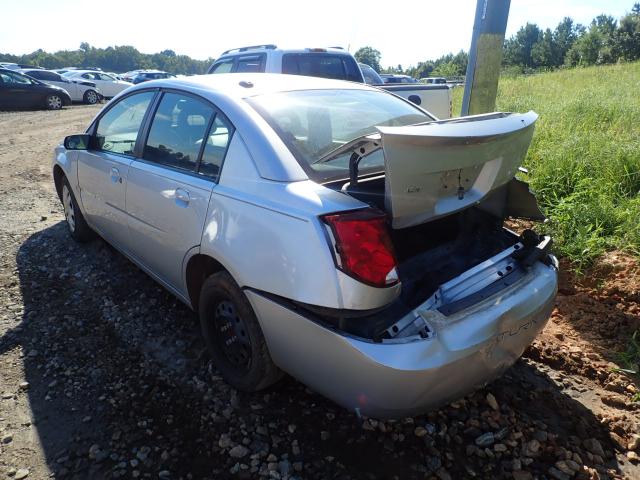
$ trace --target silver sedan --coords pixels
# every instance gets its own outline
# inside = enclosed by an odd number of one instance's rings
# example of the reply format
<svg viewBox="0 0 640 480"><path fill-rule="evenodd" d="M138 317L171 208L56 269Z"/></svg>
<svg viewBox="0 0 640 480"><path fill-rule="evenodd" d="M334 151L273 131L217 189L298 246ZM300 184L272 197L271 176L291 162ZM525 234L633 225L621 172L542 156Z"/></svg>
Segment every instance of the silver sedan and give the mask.
<svg viewBox="0 0 640 480"><path fill-rule="evenodd" d="M203 335L217 368L228 383L241 390L257 391L277 382L285 372L356 413L384 417L399 417L424 411L461 396L496 377L513 364L547 322L557 288L557 262L550 252L551 240L528 229L519 235L503 226L506 217L543 218L526 184L514 178L531 140L537 114L498 113L440 121L426 111L392 94L362 84L286 75L230 74L150 81L128 89L106 105L83 134L69 136L54 152L53 176L72 238L82 243L100 235L199 314Z"/></svg>

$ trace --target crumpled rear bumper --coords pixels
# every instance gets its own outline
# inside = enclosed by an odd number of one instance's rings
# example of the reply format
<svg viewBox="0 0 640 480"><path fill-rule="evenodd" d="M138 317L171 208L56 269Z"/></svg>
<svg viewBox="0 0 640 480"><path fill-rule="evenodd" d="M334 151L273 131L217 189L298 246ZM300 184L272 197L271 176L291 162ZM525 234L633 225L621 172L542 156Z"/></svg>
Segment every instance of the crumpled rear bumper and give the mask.
<svg viewBox="0 0 640 480"><path fill-rule="evenodd" d="M430 322L435 335L430 338L399 343L373 343L332 331L253 291L245 291L259 320L274 362L282 369L323 395L348 408L370 416L394 418L420 413L456 399L497 377L516 361L546 323L552 310L557 287L557 270L537 261L521 280L490 298L455 314Z"/></svg>

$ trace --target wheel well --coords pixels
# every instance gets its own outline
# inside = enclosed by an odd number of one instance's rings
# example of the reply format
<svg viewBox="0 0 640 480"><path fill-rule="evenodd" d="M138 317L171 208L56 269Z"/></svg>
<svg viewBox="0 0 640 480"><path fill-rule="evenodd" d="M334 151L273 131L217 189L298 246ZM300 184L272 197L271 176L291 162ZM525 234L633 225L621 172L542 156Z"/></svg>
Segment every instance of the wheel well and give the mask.
<svg viewBox="0 0 640 480"><path fill-rule="evenodd" d="M211 257L201 254L195 254L188 262L186 270L186 283L189 297L193 310L198 313L200 292L204 281L211 275L220 271L226 271L226 269L217 261Z"/></svg>
<svg viewBox="0 0 640 480"><path fill-rule="evenodd" d="M64 172L59 165L55 165L53 169L53 177L56 190L58 196L62 201L62 192L63 180L65 176Z"/></svg>

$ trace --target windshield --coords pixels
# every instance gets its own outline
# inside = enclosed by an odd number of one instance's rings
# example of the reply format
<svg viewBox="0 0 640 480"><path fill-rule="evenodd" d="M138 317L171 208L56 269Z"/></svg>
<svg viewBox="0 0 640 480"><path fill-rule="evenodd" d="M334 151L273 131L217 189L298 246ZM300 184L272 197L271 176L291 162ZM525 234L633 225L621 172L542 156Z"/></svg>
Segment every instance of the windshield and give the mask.
<svg viewBox="0 0 640 480"><path fill-rule="evenodd" d="M401 126L425 122L433 120L428 114L402 99L382 91L370 90L347 89L343 90L311 90L283 92L252 97L247 100L265 119L273 128L309 175L316 180L321 181L348 176L348 162L351 151L323 160L328 153L354 139L377 132L375 126ZM383 155L374 153L360 163L362 172L383 169Z"/></svg>

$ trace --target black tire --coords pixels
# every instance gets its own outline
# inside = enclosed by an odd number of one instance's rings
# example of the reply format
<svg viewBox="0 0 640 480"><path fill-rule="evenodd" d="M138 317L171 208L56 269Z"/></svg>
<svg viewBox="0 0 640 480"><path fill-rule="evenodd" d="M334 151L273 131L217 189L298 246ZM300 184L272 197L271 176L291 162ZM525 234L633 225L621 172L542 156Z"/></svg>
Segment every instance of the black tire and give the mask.
<svg viewBox="0 0 640 480"><path fill-rule="evenodd" d="M84 103L92 105L98 103L100 99L99 95L93 90L86 90L84 94L83 99Z"/></svg>
<svg viewBox="0 0 640 480"><path fill-rule="evenodd" d="M263 333L253 310L246 296L227 272L219 272L210 276L204 283L201 290L199 306L200 323L203 336L216 367L226 382L239 390L250 392L258 391L268 387L282 378L283 372L272 362Z"/></svg>
<svg viewBox="0 0 640 480"><path fill-rule="evenodd" d="M95 238L95 233L88 225L78 205L74 194L66 177L64 177L62 182L61 197L66 221L69 232L73 239L81 243L87 242Z"/></svg>
<svg viewBox="0 0 640 480"><path fill-rule="evenodd" d="M54 94L49 94L45 99L45 107L49 110L58 110L62 109L63 105L64 104L63 99L60 95Z"/></svg>

